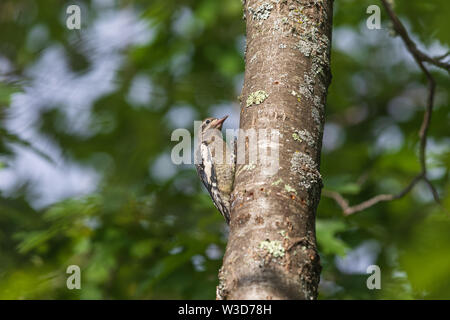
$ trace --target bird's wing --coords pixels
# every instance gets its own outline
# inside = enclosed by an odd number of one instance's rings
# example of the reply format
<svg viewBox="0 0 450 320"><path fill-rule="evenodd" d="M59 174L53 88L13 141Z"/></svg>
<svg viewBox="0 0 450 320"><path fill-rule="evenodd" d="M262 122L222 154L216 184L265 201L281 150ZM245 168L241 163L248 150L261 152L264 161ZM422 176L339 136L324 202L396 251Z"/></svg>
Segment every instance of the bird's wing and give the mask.
<svg viewBox="0 0 450 320"><path fill-rule="evenodd" d="M212 156L209 149L206 145L202 144L198 150L201 154L199 155L198 159L202 159L200 163L196 165L197 172L202 182L208 191L216 207L224 217L228 225L230 218L229 211L228 207L225 206L220 194L217 181L217 176L214 168Z"/></svg>

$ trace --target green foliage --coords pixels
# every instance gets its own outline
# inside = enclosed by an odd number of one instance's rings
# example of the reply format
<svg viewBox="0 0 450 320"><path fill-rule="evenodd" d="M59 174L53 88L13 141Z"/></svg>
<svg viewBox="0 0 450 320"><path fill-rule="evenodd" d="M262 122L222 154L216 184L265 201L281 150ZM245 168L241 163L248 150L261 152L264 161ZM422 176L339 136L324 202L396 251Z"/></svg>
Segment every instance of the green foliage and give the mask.
<svg viewBox="0 0 450 320"><path fill-rule="evenodd" d="M345 242L338 238L336 234L344 231L348 229L348 226L342 221L334 221L330 219L326 220L318 219L316 222L316 230L319 247L321 253L328 255L334 255L345 256L346 251L349 247Z"/></svg>

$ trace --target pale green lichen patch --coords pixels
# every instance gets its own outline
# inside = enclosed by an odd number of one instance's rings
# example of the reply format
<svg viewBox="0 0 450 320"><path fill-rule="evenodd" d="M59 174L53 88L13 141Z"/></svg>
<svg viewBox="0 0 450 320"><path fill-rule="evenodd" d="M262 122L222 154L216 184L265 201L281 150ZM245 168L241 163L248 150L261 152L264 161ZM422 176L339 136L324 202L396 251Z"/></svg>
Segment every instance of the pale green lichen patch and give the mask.
<svg viewBox="0 0 450 320"><path fill-rule="evenodd" d="M303 83L299 86L299 90L300 94L310 100L313 100L314 92L314 88L315 82L305 71L304 75L304 79Z"/></svg>
<svg viewBox="0 0 450 320"><path fill-rule="evenodd" d="M285 230L281 230L280 232L279 230L279 234L285 239L289 239L289 235L288 237Z"/></svg>
<svg viewBox="0 0 450 320"><path fill-rule="evenodd" d="M292 192L296 194L297 194L297 191L289 185L287 183L284 188L287 192Z"/></svg>
<svg viewBox="0 0 450 320"><path fill-rule="evenodd" d="M281 179L279 179L271 184L274 186L277 186L278 185L282 182L284 181L280 178Z"/></svg>
<svg viewBox="0 0 450 320"><path fill-rule="evenodd" d="M264 91L262 90L258 90L258 91L251 93L248 97L246 101L246 106L248 107L254 104L256 105L260 104L266 100L269 95Z"/></svg>
<svg viewBox="0 0 450 320"><path fill-rule="evenodd" d="M320 130L321 119L319 111L317 108L318 107L313 107L311 110L312 117L315 123L317 128L319 132Z"/></svg>
<svg viewBox="0 0 450 320"><path fill-rule="evenodd" d="M315 140L314 137L309 131L305 130L300 130L293 133L292 136L295 141L304 142L306 142L309 146L313 146L315 144Z"/></svg>
<svg viewBox="0 0 450 320"><path fill-rule="evenodd" d="M297 101L300 102L301 100L301 95L297 92L294 90L291 91L291 95L292 95L297 98Z"/></svg>
<svg viewBox="0 0 450 320"><path fill-rule="evenodd" d="M249 13L252 14L253 19L256 20L266 20L270 15L271 11L273 8L273 4L266 2L262 4L255 9L251 7L248 8Z"/></svg>
<svg viewBox="0 0 450 320"><path fill-rule="evenodd" d="M306 40L300 39L297 44L294 45L294 49L296 49L300 51L304 56L308 57L310 56L313 49Z"/></svg>
<svg viewBox="0 0 450 320"><path fill-rule="evenodd" d="M285 254L285 250L282 245L280 241L273 241L265 240L260 243L259 248L265 250L275 258L279 257L283 257Z"/></svg>
<svg viewBox="0 0 450 320"><path fill-rule="evenodd" d="M315 96L313 100L314 104L311 109L311 115L316 125L317 131L319 133L321 132L321 128L322 124L320 113L321 109L323 112L324 107L322 103L321 104L321 99L319 96Z"/></svg>
<svg viewBox="0 0 450 320"><path fill-rule="evenodd" d="M291 48L298 50L306 57L311 57L312 61L311 68L311 76L315 77L319 75L323 78L327 77L325 72L329 67L329 56L330 40L327 35L320 32L318 23L314 17L304 11L301 6L299 10L293 7L292 10L290 7L289 17L296 27L295 30L295 35L298 40ZM323 3L317 0L316 4L323 7Z"/></svg>
<svg viewBox="0 0 450 320"><path fill-rule="evenodd" d="M300 178L299 186L303 189L307 190L311 188L316 185L321 185L321 175L319 171L316 162L308 154L296 151L291 159L291 169L290 167L291 172L299 174Z"/></svg>

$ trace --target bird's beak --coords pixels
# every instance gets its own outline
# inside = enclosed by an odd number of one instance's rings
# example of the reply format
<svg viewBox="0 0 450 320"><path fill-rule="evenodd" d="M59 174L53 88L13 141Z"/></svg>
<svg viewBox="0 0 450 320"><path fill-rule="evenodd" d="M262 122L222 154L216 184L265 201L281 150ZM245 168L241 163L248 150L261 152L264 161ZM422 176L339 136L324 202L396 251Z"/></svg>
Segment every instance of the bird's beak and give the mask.
<svg viewBox="0 0 450 320"><path fill-rule="evenodd" d="M223 122L228 118L228 115L224 117L215 121L214 126L216 128L220 130L222 129Z"/></svg>

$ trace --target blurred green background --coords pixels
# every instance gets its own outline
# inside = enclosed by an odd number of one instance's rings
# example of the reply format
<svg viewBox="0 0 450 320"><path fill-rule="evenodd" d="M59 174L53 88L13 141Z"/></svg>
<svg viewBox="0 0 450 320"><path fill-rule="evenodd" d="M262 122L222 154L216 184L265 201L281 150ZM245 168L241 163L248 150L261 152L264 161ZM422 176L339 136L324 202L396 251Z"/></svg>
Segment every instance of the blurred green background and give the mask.
<svg viewBox="0 0 450 320"><path fill-rule="evenodd" d="M193 129L193 121L212 115L231 114L227 127L237 127L239 111L237 100L243 82L245 31L240 0L58 1L1 0L0 9L0 299L213 299L227 236L226 226L201 185L192 165L174 166L170 159L172 131L177 128ZM329 92L321 169L326 189L340 191L354 204L378 193L398 192L419 171L417 132L422 119L426 95L426 81L398 37L393 38L387 15L381 10L382 30L368 30L366 8L377 1L339 1L335 2L332 61L333 80ZM320 299L450 299L450 218L434 203L428 188L421 184L401 200L381 204L349 217L344 217L336 204L328 198L322 198L317 214L317 235L323 269L320 290ZM444 54L448 49L450 40L450 2L445 0L423 1L396 1L396 10L421 48L432 55ZM438 83L435 108L429 136L429 177L436 186L446 207L450 209L449 182L450 146L449 77L445 72L432 68ZM366 268L372 264L381 266L382 290L368 290ZM70 3L81 6L81 30L68 30L66 8ZM68 290L66 268L73 263L81 267L81 290Z"/></svg>

